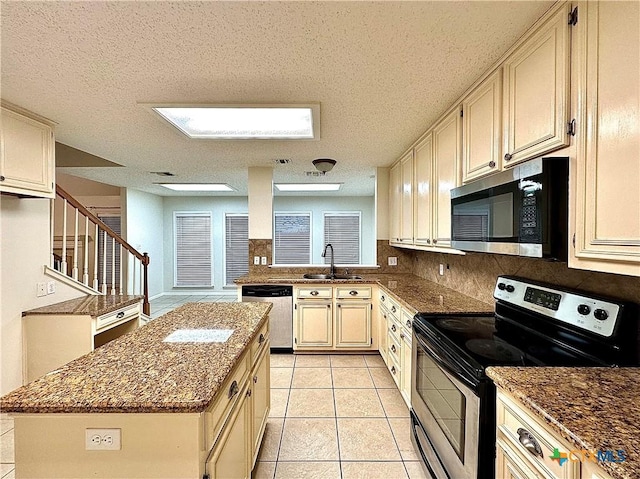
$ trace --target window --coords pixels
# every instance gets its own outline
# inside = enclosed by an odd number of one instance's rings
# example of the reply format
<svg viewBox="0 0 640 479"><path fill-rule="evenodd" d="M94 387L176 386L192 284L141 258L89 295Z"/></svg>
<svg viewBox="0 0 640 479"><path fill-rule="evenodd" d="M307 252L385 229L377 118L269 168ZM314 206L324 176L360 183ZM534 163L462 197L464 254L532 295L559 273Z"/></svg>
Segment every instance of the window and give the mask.
<svg viewBox="0 0 640 479"><path fill-rule="evenodd" d="M174 281L174 287L195 287L200 286L209 287L213 286L212 267L211 213L207 212L175 212L174 217L175 260Z"/></svg>
<svg viewBox="0 0 640 479"><path fill-rule="evenodd" d="M275 213L273 260L274 264L311 264L311 217L310 213Z"/></svg>
<svg viewBox="0 0 640 479"><path fill-rule="evenodd" d="M331 243L334 250L334 260L335 264L360 264L360 244L361 230L360 221L361 217L359 212L351 213L324 213L324 241L325 245ZM329 264L331 260L329 253L324 259L325 264Z"/></svg>
<svg viewBox="0 0 640 479"><path fill-rule="evenodd" d="M239 277L248 274L248 214L225 214L225 284L228 286L234 286L233 281Z"/></svg>

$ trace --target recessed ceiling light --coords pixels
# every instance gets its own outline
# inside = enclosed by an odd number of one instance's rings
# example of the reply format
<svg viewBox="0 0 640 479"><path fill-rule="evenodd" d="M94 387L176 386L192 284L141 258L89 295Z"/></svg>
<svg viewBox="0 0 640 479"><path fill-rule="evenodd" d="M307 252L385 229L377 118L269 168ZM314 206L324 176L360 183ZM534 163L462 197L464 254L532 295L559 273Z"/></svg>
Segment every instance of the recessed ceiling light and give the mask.
<svg viewBox="0 0 640 479"><path fill-rule="evenodd" d="M307 184L301 183L303 184L275 184L275 187L280 191L336 191L340 189L342 185L341 183L317 183Z"/></svg>
<svg viewBox="0 0 640 479"><path fill-rule="evenodd" d="M189 184L167 183L159 183L159 185L172 190L179 191L215 191L219 192L228 191L235 191L233 188L226 184Z"/></svg>
<svg viewBox="0 0 640 479"><path fill-rule="evenodd" d="M319 139L319 104L309 104L306 105L149 105L153 111L191 138L202 139L289 139L308 140Z"/></svg>

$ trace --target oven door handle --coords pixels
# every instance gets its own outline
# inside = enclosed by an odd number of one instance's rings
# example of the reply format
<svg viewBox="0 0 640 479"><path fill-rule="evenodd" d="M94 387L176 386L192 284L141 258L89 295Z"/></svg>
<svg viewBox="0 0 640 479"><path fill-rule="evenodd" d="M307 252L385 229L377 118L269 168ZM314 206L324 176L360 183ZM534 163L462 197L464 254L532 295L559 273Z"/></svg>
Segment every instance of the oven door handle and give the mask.
<svg viewBox="0 0 640 479"><path fill-rule="evenodd" d="M447 361L422 339L420 334L416 332L415 336L419 344L419 346L423 348L441 368L450 372L455 375L455 377L463 382L474 391L476 390L478 383L472 381L463 370L455 365L455 361Z"/></svg>

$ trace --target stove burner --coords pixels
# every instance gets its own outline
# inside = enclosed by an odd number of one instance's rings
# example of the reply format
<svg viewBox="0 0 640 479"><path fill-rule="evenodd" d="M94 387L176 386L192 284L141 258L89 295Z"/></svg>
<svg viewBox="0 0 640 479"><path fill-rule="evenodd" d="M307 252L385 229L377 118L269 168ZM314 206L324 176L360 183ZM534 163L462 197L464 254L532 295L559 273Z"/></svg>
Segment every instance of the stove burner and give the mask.
<svg viewBox="0 0 640 479"><path fill-rule="evenodd" d="M472 329L472 324L466 321L461 320L457 319L439 319L436 323L443 328L448 330L455 331L467 331Z"/></svg>
<svg viewBox="0 0 640 479"><path fill-rule="evenodd" d="M492 360L515 363L524 363L524 353L519 349L506 343L489 339L473 339L466 342L466 346L470 351L483 357Z"/></svg>

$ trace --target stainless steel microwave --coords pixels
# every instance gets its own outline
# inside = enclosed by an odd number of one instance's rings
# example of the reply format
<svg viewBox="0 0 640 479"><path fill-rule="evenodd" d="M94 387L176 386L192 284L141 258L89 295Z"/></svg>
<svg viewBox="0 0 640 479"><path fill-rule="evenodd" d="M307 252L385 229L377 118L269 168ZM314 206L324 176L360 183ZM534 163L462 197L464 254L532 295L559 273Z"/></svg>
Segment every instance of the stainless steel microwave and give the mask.
<svg viewBox="0 0 640 479"><path fill-rule="evenodd" d="M565 261L567 256L569 158L565 157L545 157L531 160L499 173L451 190L451 214L452 246L458 250L547 258Z"/></svg>

